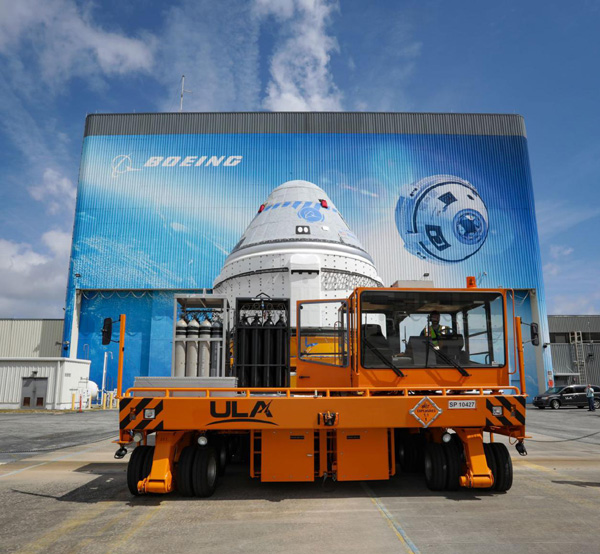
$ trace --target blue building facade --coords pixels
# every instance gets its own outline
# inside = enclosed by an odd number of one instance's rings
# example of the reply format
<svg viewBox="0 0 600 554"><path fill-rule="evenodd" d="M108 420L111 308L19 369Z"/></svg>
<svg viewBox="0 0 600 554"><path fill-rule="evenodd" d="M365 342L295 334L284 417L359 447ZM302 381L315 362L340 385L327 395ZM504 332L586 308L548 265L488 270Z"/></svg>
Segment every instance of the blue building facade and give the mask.
<svg viewBox="0 0 600 554"><path fill-rule="evenodd" d="M373 260L385 285L401 280L419 280L427 273L437 287L463 287L467 276L477 276L479 286L515 288L515 310L526 321L540 321L543 343L548 341L543 282L525 130L521 116L464 114L275 113L181 114L112 114L88 116L82 154L66 306L63 355L91 359L91 380L101 382L105 350L115 353L109 363L107 386L116 384L116 345L102 346L100 334L103 318L127 314L124 385L131 386L135 375L171 375L173 296L211 287L226 258L270 192L284 182L296 179L311 181L326 191ZM551 361L541 348L526 345L528 393L544 390L552 378ZM299 218L320 208L317 204L293 213Z"/></svg>

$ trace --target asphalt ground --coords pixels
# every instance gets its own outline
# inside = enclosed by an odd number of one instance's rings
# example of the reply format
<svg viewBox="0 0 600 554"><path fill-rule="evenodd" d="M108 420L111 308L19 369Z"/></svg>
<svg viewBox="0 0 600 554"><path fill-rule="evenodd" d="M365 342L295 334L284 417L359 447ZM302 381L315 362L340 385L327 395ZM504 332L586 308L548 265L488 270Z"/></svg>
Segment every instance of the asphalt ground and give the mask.
<svg viewBox="0 0 600 554"><path fill-rule="evenodd" d="M528 457L519 457L513 447L514 485L506 494L477 490L434 493L427 489L422 475L398 475L387 482L337 483L333 488L317 483L261 483L248 478L246 467L230 465L213 498L206 500L184 498L177 494L132 498L126 488L126 466L129 455L123 460L114 460L115 445L101 436L116 428L116 412L53 415L45 414L0 414L0 442L4 464L0 468L0 552L193 552L342 552L505 553L600 553L598 526L600 519L600 414L571 408L555 411L528 409ZM25 454L21 451L38 449L45 452Z"/></svg>

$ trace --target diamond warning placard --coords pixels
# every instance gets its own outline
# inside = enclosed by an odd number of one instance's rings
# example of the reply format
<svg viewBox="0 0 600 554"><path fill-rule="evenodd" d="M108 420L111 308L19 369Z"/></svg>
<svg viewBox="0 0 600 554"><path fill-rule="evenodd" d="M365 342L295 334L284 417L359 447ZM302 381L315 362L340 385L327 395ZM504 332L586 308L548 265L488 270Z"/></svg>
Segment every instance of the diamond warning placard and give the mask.
<svg viewBox="0 0 600 554"><path fill-rule="evenodd" d="M443 412L430 398L426 396L417 403L409 412L426 428Z"/></svg>

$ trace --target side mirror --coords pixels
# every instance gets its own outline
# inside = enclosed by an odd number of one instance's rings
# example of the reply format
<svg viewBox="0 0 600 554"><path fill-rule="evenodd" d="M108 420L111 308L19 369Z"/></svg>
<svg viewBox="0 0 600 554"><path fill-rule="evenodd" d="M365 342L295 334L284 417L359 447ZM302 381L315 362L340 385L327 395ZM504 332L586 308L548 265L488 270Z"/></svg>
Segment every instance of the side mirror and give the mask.
<svg viewBox="0 0 600 554"><path fill-rule="evenodd" d="M539 325L536 323L531 323L530 327L531 343L535 346L539 346L540 343L539 338Z"/></svg>
<svg viewBox="0 0 600 554"><path fill-rule="evenodd" d="M103 325L102 332L102 345L106 345L110 344L112 337L112 318L106 318Z"/></svg>

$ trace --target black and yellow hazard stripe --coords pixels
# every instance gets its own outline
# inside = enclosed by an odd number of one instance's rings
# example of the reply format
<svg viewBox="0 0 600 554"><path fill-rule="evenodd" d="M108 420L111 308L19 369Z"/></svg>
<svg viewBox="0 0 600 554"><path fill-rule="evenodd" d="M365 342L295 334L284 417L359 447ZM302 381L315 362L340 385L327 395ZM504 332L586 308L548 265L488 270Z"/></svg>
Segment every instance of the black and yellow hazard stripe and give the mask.
<svg viewBox="0 0 600 554"><path fill-rule="evenodd" d="M120 400L119 407L120 413L119 417L121 430L135 430L158 431L163 430L164 426L163 418L161 414L163 410L163 400L160 398L139 398L125 397ZM144 419L144 409L154 409L155 417L152 419Z"/></svg>
<svg viewBox="0 0 600 554"><path fill-rule="evenodd" d="M486 427L504 427L523 426L525 423L525 409L526 411L525 397L521 396L491 396L486 399ZM497 416L493 415L493 407L502 407L502 416Z"/></svg>

